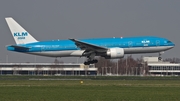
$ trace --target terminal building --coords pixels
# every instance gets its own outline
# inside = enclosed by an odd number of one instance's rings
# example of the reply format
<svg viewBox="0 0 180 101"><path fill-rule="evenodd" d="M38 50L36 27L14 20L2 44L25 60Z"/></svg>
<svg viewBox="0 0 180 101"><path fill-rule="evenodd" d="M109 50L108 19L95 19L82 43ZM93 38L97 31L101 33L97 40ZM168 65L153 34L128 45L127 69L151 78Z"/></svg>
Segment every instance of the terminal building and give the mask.
<svg viewBox="0 0 180 101"><path fill-rule="evenodd" d="M94 64L87 66L83 64L75 63L0 63L0 75L54 75L58 76L63 75L97 75L97 69Z"/></svg>
<svg viewBox="0 0 180 101"><path fill-rule="evenodd" d="M148 71L149 75L156 76L164 76L169 75L176 76L180 75L180 64L167 62L164 62L160 60L158 60L158 57L144 57L144 62L147 62L147 65L149 69Z"/></svg>

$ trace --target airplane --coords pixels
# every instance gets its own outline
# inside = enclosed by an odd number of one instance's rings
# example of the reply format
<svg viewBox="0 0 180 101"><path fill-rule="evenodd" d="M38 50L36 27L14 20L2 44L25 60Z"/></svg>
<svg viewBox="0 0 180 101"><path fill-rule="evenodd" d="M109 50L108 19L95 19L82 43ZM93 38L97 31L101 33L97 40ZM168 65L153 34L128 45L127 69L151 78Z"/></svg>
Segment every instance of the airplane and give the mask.
<svg viewBox="0 0 180 101"><path fill-rule="evenodd" d="M161 53L174 47L175 45L174 43L167 39L153 36L149 36L129 37L122 37L102 38L96 38L82 39L78 39L70 38L66 40L60 40L38 41L11 17L10 17L5 18L5 19L8 25L14 39L16 43L15 45L9 45L7 46L7 50L12 51L29 54L42 56L53 57L87 57L87 60L83 64L87 65L99 62L98 61L95 57L95 56L99 56L103 57L107 59L116 59L123 58L125 54L129 54L150 53L159 53L159 60L161 60Z"/></svg>

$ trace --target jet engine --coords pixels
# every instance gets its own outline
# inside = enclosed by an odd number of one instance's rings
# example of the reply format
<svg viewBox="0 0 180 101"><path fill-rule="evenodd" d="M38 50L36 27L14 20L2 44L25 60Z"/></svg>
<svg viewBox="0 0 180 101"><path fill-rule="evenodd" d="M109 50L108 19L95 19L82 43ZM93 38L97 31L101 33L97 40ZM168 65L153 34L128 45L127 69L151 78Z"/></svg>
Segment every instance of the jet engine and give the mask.
<svg viewBox="0 0 180 101"><path fill-rule="evenodd" d="M112 59L123 58L124 56L124 49L122 48L109 48L107 52L106 51L106 55L105 58L108 59Z"/></svg>

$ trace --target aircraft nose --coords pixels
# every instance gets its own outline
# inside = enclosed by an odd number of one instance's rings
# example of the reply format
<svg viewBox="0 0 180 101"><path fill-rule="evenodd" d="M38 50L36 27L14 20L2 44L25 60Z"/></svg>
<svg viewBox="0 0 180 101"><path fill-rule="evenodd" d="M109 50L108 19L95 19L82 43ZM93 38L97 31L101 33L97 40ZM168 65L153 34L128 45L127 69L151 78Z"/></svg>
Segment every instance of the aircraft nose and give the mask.
<svg viewBox="0 0 180 101"><path fill-rule="evenodd" d="M168 49L174 48L175 44L171 41L169 40L167 40Z"/></svg>
<svg viewBox="0 0 180 101"><path fill-rule="evenodd" d="M172 42L170 45L169 49L171 49L175 47L175 44Z"/></svg>
<svg viewBox="0 0 180 101"><path fill-rule="evenodd" d="M174 43L170 43L172 44L169 44L168 49L170 49L174 48L175 44Z"/></svg>
<svg viewBox="0 0 180 101"><path fill-rule="evenodd" d="M175 45L172 41L168 40L167 39L168 46L171 46L173 48Z"/></svg>

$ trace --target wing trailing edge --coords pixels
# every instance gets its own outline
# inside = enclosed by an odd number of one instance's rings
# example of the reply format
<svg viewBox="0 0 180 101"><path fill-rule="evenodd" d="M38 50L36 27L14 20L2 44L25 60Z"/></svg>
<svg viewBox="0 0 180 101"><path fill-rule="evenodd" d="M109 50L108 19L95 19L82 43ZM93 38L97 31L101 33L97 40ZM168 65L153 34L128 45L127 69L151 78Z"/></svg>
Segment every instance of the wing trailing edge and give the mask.
<svg viewBox="0 0 180 101"><path fill-rule="evenodd" d="M99 52L106 51L109 49L105 47L103 47L89 43L81 41L77 39L69 38L69 40L73 41L76 45L78 47L82 50L91 51L95 51Z"/></svg>

